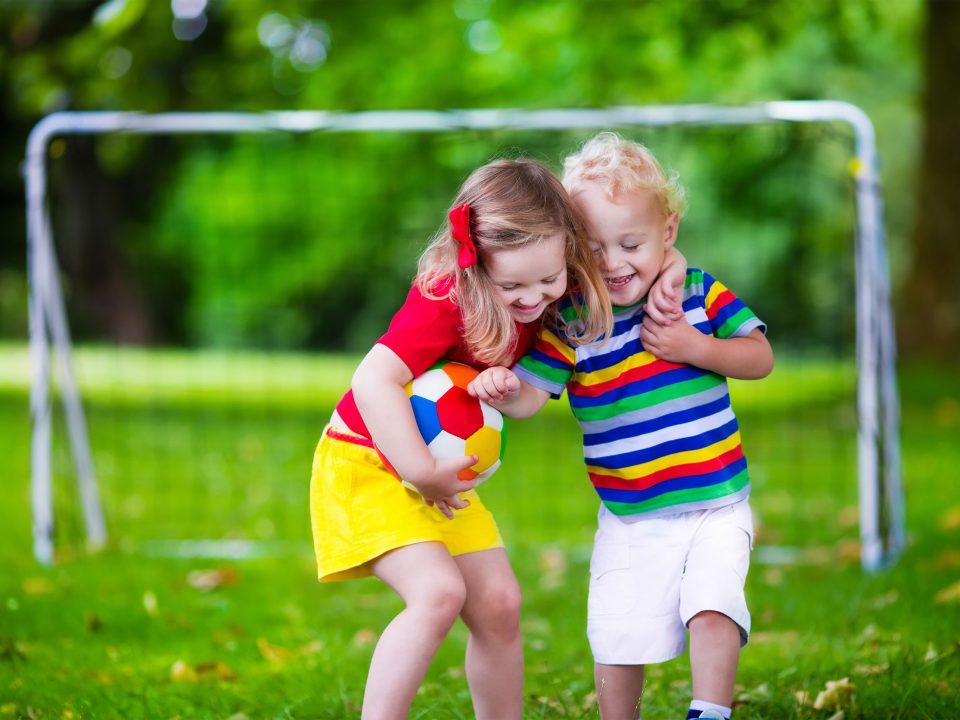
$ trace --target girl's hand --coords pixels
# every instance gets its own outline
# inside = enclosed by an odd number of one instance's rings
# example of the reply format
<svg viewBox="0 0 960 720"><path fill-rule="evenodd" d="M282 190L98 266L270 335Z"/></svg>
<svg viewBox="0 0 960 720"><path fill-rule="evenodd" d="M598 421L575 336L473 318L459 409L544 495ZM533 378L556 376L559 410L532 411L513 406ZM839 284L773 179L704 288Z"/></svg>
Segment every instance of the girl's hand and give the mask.
<svg viewBox="0 0 960 720"><path fill-rule="evenodd" d="M519 393L521 386L520 381L512 371L502 366L495 366L481 372L468 386L467 390L470 395L488 403L494 403L514 397Z"/></svg>
<svg viewBox="0 0 960 720"><path fill-rule="evenodd" d="M686 275L686 269L680 266L672 266L663 270L648 293L647 301L643 310L659 325L666 326L683 318L682 301L683 291Z"/></svg>
<svg viewBox="0 0 960 720"><path fill-rule="evenodd" d="M665 325L658 322L648 313L644 318L640 333L640 339L645 350L660 359L676 363L684 363L701 367L700 361L705 345L713 338L700 332L685 320Z"/></svg>
<svg viewBox="0 0 960 720"><path fill-rule="evenodd" d="M449 519L453 519L453 510L465 508L470 503L456 494L473 488L476 484L476 480L466 481L457 478L457 473L477 463L478 456L466 456L457 458L433 459L432 467L425 468L423 473L415 477L404 478L417 489L428 505L434 505Z"/></svg>
<svg viewBox="0 0 960 720"><path fill-rule="evenodd" d="M454 519L453 509L462 509L470 505L470 501L463 498L458 495L453 495L436 501L425 501L429 506L434 506L449 519Z"/></svg>
<svg viewBox="0 0 960 720"><path fill-rule="evenodd" d="M672 245L666 250L659 274L648 294L648 299L644 309L659 325L668 325L683 318L682 302L684 285L686 281L687 263L686 258L677 249Z"/></svg>

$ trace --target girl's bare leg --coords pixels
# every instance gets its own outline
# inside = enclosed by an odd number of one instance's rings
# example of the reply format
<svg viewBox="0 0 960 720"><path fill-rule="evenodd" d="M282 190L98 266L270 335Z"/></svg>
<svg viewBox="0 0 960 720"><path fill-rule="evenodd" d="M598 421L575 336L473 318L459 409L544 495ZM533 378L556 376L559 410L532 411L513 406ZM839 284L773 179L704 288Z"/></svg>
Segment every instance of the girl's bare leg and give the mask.
<svg viewBox="0 0 960 720"><path fill-rule="evenodd" d="M372 564L373 574L398 593L406 605L381 634L371 661L363 700L362 715L363 720L405 720L417 691L435 654L463 607L466 589L459 570L443 543L425 542L398 548L376 559Z"/></svg>
<svg viewBox="0 0 960 720"><path fill-rule="evenodd" d="M477 720L520 720L522 712L524 663L520 624L521 591L503 547L455 556L466 586L466 600L461 615L470 632L467 648L465 668Z"/></svg>

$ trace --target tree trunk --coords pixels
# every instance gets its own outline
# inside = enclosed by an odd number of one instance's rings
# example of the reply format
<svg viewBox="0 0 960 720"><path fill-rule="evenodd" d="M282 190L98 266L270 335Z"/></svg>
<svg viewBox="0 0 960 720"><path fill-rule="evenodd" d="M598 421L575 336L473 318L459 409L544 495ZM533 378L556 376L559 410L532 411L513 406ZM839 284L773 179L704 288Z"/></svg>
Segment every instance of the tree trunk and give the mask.
<svg viewBox="0 0 960 720"><path fill-rule="evenodd" d="M128 206L124 199L125 188L106 179L95 157L94 144L89 138L74 138L68 145L69 150L62 162L62 172L53 178L59 198L58 212L54 218L59 263L64 275L64 296L71 318L71 328L77 340L111 341L128 344L148 344L153 338L152 323L120 239L120 209Z"/></svg>
<svg viewBox="0 0 960 720"><path fill-rule="evenodd" d="M925 91L923 102L924 123L917 203L917 214L912 243L913 259L900 310L899 330L902 356L957 363L960 353L960 225L960 95L958 81L960 70L960 3L956 0L927 0Z"/></svg>

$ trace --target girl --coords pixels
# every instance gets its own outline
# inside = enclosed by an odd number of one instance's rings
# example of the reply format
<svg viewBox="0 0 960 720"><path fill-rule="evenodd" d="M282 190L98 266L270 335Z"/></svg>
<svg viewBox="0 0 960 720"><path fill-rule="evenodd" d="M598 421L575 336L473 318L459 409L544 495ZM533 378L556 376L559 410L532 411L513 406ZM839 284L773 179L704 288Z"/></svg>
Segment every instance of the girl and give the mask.
<svg viewBox="0 0 960 720"><path fill-rule="evenodd" d="M443 358L483 369L493 365L511 365L529 349L545 313L553 313L556 301L566 296L568 283L577 290L575 310L581 317L577 342L593 341L609 330L610 309L601 278L590 256L582 218L551 171L536 161L496 160L472 172L460 190L448 219L420 259L417 277L402 308L354 373L351 390L341 399L316 449L311 484L311 517L320 581L331 581L374 575L398 593L406 605L381 634L371 661L363 702L362 718L405 718L430 663L456 618L461 616L469 631L465 668L477 719L521 718L523 662L519 625L521 595L495 522L470 483L456 479L457 472L477 462L475 457L434 460L421 439L403 385ZM405 484L387 469L378 452L392 465Z"/></svg>

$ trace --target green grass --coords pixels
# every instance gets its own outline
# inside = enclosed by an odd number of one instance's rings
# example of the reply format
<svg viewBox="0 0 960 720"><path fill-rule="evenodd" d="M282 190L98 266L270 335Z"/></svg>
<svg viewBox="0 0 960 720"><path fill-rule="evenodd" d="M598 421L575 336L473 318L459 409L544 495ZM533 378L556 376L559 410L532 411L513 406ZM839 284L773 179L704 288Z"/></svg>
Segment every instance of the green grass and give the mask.
<svg viewBox="0 0 960 720"><path fill-rule="evenodd" d="M0 347L0 448L6 461L0 501L0 717L89 718L339 718L358 717L366 669L376 635L399 609L399 601L373 579L322 586L315 581L306 510L306 485L313 445L339 389L348 382L354 358L253 356L238 360L203 354L137 353L120 361L106 350L86 350L77 354L78 377L85 388L95 460L111 531L111 545L103 554L84 554L67 449L58 441L56 455L59 564L49 569L34 564L30 548L27 356L22 347ZM781 363L771 379L733 388L754 484L752 501L760 519L757 556L747 583L755 633L743 653L738 678L738 718L828 718L834 713L798 704L797 691L818 695L828 681L849 677L857 692L844 706L845 720L950 717L960 668L958 600L939 594L960 580L960 496L954 468L960 466L960 381L954 373L916 367L901 374L909 547L896 567L873 575L862 573L856 557L855 419L850 370L831 363ZM591 661L584 633L587 569L597 501L583 475L575 426L563 401L529 421L511 423L507 462L481 492L498 519L525 594L526 718L593 718ZM466 633L458 624L442 648L415 703L412 718L470 718L472 713L462 667ZM646 720L681 717L689 698L688 664L684 658L649 669L643 712ZM266 554L249 560L162 557L163 542L185 538L254 539ZM771 546L795 547L798 563L778 566L756 561ZM194 588L192 571L222 569L226 583L208 592ZM171 669L179 661L196 672L177 675ZM136 392L118 393L119 381L135 384Z"/></svg>

